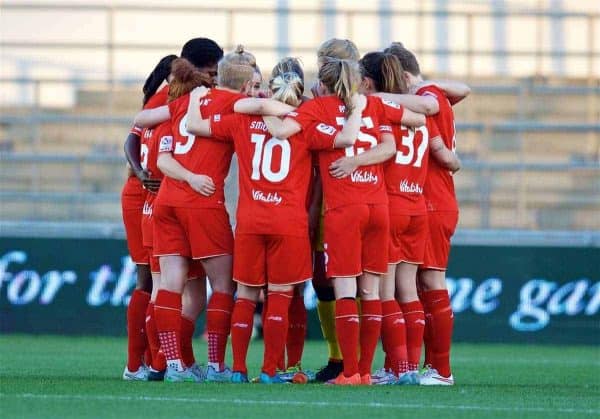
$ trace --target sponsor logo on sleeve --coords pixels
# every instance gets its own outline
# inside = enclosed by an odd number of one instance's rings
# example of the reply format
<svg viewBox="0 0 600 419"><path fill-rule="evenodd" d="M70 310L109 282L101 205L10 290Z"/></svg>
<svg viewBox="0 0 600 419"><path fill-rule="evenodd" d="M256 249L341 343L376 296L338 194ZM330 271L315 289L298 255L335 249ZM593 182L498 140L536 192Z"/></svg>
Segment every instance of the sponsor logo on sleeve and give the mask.
<svg viewBox="0 0 600 419"><path fill-rule="evenodd" d="M327 135L331 136L335 134L336 132L336 128L330 125L324 124L325 123L321 123L317 125L316 129L321 132Z"/></svg>
<svg viewBox="0 0 600 419"><path fill-rule="evenodd" d="M219 114L215 114L213 118L213 119L215 122L219 122L221 119L221 115Z"/></svg>
<svg viewBox="0 0 600 419"><path fill-rule="evenodd" d="M298 115L298 113L294 111L292 111L288 113L287 116L292 117L297 117Z"/></svg>
<svg viewBox="0 0 600 419"><path fill-rule="evenodd" d="M381 99L381 100L383 104L396 109L400 109L401 107L398 103L384 99Z"/></svg>
<svg viewBox="0 0 600 419"><path fill-rule="evenodd" d="M171 136L163 136L160 141L159 148L159 152L168 152L173 150L173 137Z"/></svg>

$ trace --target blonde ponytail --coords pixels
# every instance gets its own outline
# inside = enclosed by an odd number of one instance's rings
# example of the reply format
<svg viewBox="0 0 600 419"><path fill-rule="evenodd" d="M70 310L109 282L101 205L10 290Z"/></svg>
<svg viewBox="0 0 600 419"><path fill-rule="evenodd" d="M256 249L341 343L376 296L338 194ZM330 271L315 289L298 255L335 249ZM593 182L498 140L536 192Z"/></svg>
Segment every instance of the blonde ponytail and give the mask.
<svg viewBox="0 0 600 419"><path fill-rule="evenodd" d="M360 74L357 62L352 60L338 59L329 57L325 57L322 65L319 71L319 79L331 93L335 94L345 105L345 115L348 116L353 109L352 98L353 94L357 92L360 79Z"/></svg>
<svg viewBox="0 0 600 419"><path fill-rule="evenodd" d="M302 97L304 89L303 79L295 72L286 72L278 75L270 80L269 86L272 93L272 99L285 103L291 106L298 106L302 101Z"/></svg>

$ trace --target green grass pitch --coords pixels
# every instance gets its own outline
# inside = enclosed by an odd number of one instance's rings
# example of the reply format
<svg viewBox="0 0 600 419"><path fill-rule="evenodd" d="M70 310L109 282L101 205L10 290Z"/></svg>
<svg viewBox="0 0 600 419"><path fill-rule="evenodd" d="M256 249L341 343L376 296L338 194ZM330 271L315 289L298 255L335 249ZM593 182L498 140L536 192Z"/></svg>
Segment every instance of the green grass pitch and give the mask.
<svg viewBox="0 0 600 419"><path fill-rule="evenodd" d="M278 385L184 384L125 382L120 378L124 365L126 341L122 338L88 338L4 335L0 339L0 417L5 418L188 418L350 418L378 418L382 417L433 418L465 417L470 418L543 418L600 417L600 350L596 347L556 347L525 345L456 344L453 349L453 370L457 384L453 387L366 387L340 388L315 384L301 385ZM325 345L321 342L307 342L304 363L306 368L316 369L325 359ZM262 342L256 341L251 344L249 359L251 373L257 374L261 362ZM196 339L196 353L199 360L204 359L205 345ZM382 356L379 352L375 367L380 365Z"/></svg>

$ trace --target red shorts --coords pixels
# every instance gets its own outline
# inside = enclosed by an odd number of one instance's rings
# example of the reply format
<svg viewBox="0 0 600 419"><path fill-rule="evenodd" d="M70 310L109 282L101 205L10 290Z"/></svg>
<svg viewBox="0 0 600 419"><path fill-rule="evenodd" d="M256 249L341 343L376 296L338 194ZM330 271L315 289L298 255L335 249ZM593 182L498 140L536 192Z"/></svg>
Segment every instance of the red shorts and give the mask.
<svg viewBox="0 0 600 419"><path fill-rule="evenodd" d="M235 244L233 270L234 281L249 286L263 286L267 284L290 285L304 282L312 278L312 256L309 236L303 237L280 235L245 234L237 234L235 238Z"/></svg>
<svg viewBox="0 0 600 419"><path fill-rule="evenodd" d="M145 199L146 191L142 188L138 178L131 177L127 179L121 195L122 213L124 224L128 250L132 260L137 264L149 264L149 255L144 247L141 222L142 216L142 211Z"/></svg>
<svg viewBox="0 0 600 419"><path fill-rule="evenodd" d="M389 230L389 219L388 206L384 204L373 205L367 204L358 204L340 207L329 210L325 213L324 244L327 277L356 277L366 271L378 274L387 273Z"/></svg>
<svg viewBox="0 0 600 419"><path fill-rule="evenodd" d="M224 255L231 255L233 251L233 236L227 212L224 208L181 208L155 204L153 209L154 227L154 252L155 256L178 255L195 259L201 259Z"/></svg>
<svg viewBox="0 0 600 419"><path fill-rule="evenodd" d="M153 255L153 248L151 247L146 247L147 250L150 256L149 255L150 269L151 273L156 274L161 272L159 261L159 258Z"/></svg>
<svg viewBox="0 0 600 419"><path fill-rule="evenodd" d="M450 249L450 241L455 231L458 220L458 212L450 212L432 211L428 213L429 237L425 247L424 262L422 266L423 269L429 269L445 271L447 267Z"/></svg>
<svg viewBox="0 0 600 419"><path fill-rule="evenodd" d="M153 248L153 219L152 215L142 214L141 223L141 228L144 248L145 247Z"/></svg>
<svg viewBox="0 0 600 419"><path fill-rule="evenodd" d="M426 243L428 240L428 220L427 215L408 215L390 214L390 230L389 253L389 264L396 264L403 262L419 265L423 263Z"/></svg>

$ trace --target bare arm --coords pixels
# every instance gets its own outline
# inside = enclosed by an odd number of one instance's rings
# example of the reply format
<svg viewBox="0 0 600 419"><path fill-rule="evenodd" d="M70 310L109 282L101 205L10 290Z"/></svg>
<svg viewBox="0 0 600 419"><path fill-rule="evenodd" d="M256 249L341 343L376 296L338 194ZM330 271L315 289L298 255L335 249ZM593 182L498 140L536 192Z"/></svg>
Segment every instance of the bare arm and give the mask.
<svg viewBox="0 0 600 419"><path fill-rule="evenodd" d="M449 170L454 173L458 171L461 166L460 161L456 155L456 154L446 147L441 137L437 136L429 141L429 145L431 154L436 161L443 167Z"/></svg>
<svg viewBox="0 0 600 419"><path fill-rule="evenodd" d="M426 118L424 114L414 112L405 108L402 117L401 121L400 121L402 125L410 127L419 127L425 125L426 121Z"/></svg>
<svg viewBox="0 0 600 419"><path fill-rule="evenodd" d="M167 176L176 180L187 182L195 191L205 196L209 196L213 194L216 189L213 181L209 176L196 174L190 171L177 162L170 153L160 153L158 157L157 164L160 170Z"/></svg>
<svg viewBox="0 0 600 419"><path fill-rule="evenodd" d="M166 105L160 107L151 109L143 110L137 114L134 120L134 125L142 127L152 127L170 119L170 114L169 107Z"/></svg>
<svg viewBox="0 0 600 419"><path fill-rule="evenodd" d="M332 176L338 178L343 178L348 176L359 167L382 163L383 162L393 157L396 151L395 141L393 135L388 133L382 134L382 142L376 146L362 153L352 157L343 157L337 160L330 165L329 169Z"/></svg>
<svg viewBox="0 0 600 419"><path fill-rule="evenodd" d="M205 137L209 137L211 133L210 130L210 119L203 119L199 104L200 99L205 96L207 89L203 87L204 88L195 88L191 93L187 113L187 125L186 130L191 134Z"/></svg>
<svg viewBox="0 0 600 419"><path fill-rule="evenodd" d="M140 137L136 134L130 133L127 138L124 145L124 152L127 160L136 177L140 180L145 188L152 192L157 192L160 185L161 181L156 179L151 179L150 174L142 168L140 160Z"/></svg>
<svg viewBox="0 0 600 419"><path fill-rule="evenodd" d="M366 106L367 102L366 97L361 94L354 94L352 99L354 107L344 124L342 130L337 133L334 144L334 148L344 148L349 146L353 146L358 136L362 120L362 113Z"/></svg>
<svg viewBox="0 0 600 419"><path fill-rule="evenodd" d="M291 118L286 118L282 120L275 116L266 116L262 118L265 122L265 123L270 134L274 137L281 139L286 139L302 130L302 128L298 122Z"/></svg>
<svg viewBox="0 0 600 419"><path fill-rule="evenodd" d="M471 91L470 87L466 84L458 81L448 80L431 80L427 82L437 86L444 91L452 105L456 104L465 98L469 95Z"/></svg>
<svg viewBox="0 0 600 419"><path fill-rule="evenodd" d="M407 109L415 112L427 115L436 115L439 111L439 104L435 98L428 96L421 96L410 94L397 94L381 92L378 92L373 94L373 95L389 101L395 102L402 105Z"/></svg>
<svg viewBox="0 0 600 419"><path fill-rule="evenodd" d="M240 113L258 115L283 116L296 109L293 107L273 99L261 98L245 98L237 101L234 105L234 112Z"/></svg>

